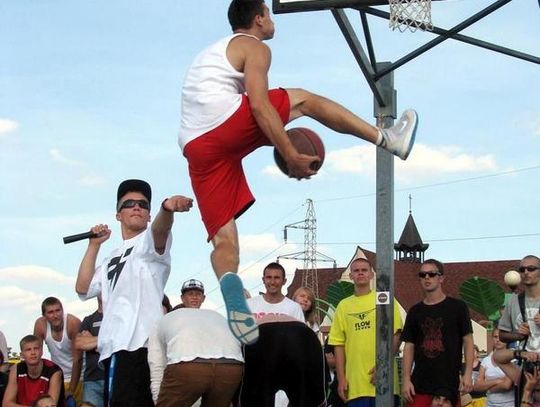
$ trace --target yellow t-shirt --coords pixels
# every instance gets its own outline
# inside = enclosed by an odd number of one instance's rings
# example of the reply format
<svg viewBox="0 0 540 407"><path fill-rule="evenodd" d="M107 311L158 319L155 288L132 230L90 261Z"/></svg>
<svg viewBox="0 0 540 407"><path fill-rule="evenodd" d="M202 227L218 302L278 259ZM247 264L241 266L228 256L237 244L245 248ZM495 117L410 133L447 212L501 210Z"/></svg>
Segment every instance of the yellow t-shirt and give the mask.
<svg viewBox="0 0 540 407"><path fill-rule="evenodd" d="M348 399L351 400L360 397L375 397L375 386L370 383L369 371L375 366L376 346L376 331L375 292L371 290L369 294L361 296L351 296L344 299L338 304L329 335L329 345L345 346L345 373L348 383ZM394 300L394 333L402 329L402 323L397 302ZM399 386L397 366L394 358L394 394L399 394Z"/></svg>

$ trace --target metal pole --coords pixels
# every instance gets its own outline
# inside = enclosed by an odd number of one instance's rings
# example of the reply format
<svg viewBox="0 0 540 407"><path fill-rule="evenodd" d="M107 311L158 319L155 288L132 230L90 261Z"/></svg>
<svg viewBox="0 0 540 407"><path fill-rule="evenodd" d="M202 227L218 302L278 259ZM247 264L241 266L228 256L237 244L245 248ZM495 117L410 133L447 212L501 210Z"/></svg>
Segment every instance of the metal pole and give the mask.
<svg viewBox="0 0 540 407"><path fill-rule="evenodd" d="M377 148L376 165L376 302L376 397L376 407L388 407L394 405L393 400L394 355L392 347L393 339L394 268L393 257L393 247L394 233L393 229L394 217L394 158L392 154L381 148ZM396 117L396 92L394 88L393 72L391 72L378 80L377 85L385 101L385 106L380 106L374 98L374 114L377 120L377 126L385 128L391 127ZM391 65L390 61L377 64L377 71L384 69Z"/></svg>

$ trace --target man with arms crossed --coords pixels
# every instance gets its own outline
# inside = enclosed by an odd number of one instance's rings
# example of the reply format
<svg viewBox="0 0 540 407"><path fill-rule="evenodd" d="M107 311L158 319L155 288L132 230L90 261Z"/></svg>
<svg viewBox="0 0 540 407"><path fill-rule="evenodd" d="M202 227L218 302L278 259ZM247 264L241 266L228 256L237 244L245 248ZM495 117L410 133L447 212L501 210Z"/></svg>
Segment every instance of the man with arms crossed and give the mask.
<svg viewBox="0 0 540 407"><path fill-rule="evenodd" d="M164 287L170 273L170 263L171 231L174 213L188 211L192 206L192 200L182 196L173 196L163 201L157 215L149 228L150 217L151 191L150 184L141 180L134 179L123 181L117 189L116 218L120 223L123 242L121 247L115 250L96 269L96 259L101 246L111 236L111 230L104 224L94 226L90 230L98 236L91 239L80 266L75 289L83 300L101 295L103 306L103 317L98 338L98 351L105 366L105 403L111 406L153 407L147 356L147 343L150 332L163 314L161 305L164 293Z"/></svg>
<svg viewBox="0 0 540 407"><path fill-rule="evenodd" d="M401 338L405 344L403 352L402 373L402 393L407 402L407 407L430 407L434 396L440 388L448 388L456 398L459 392L468 394L472 389L472 364L474 357L472 326L467 306L463 301L449 297L443 292L442 285L445 280L443 264L435 259L428 259L422 264L418 273L422 290L425 298L411 308L407 314ZM460 379L460 371L463 353L465 357L465 369L463 375Z"/></svg>
<svg viewBox="0 0 540 407"><path fill-rule="evenodd" d="M366 259L358 258L351 263L349 276L354 285L354 295L344 299L338 304L331 328L328 343L334 346L334 351L336 363L336 372L338 379L338 393L342 400L347 402L347 406L368 407L375 407L375 381L376 373L375 369L376 353L376 301L375 294L370 285L374 275L370 262ZM397 302L394 300L394 352L398 352L400 343L399 335L402 327L402 323ZM395 405L399 407L399 398L397 364L394 368L394 376Z"/></svg>
<svg viewBox="0 0 540 407"><path fill-rule="evenodd" d="M274 36L274 24L264 0L233 0L229 6L228 17L233 33L207 48L197 56L187 72L182 91L182 114L179 143L188 162L191 181L203 220L214 249L211 255L212 266L221 286L230 327L234 335L244 343L253 343L258 337L257 327L245 302L242 283L236 274L239 263L239 244L235 219L245 212L255 201L248 186L242 166L242 159L256 149L264 145L274 145L286 162L290 177L298 179L308 178L316 173L310 166L320 157L299 154L286 135L284 125L301 116L309 116L337 132L350 134L382 147L405 160L412 148L417 122L416 112L408 110L391 129L377 129L333 101L301 89L268 89L268 73L271 61L270 48L262 42Z"/></svg>
<svg viewBox="0 0 540 407"><path fill-rule="evenodd" d="M62 370L65 383L66 396L73 396L78 404L82 399L82 387L80 383L82 364L82 353L75 348L74 343L75 338L78 333L81 322L78 318L70 314L64 313L62 304L58 298L52 297L47 297L42 303L41 308L42 316L36 320L34 328L34 335L42 339L46 344L51 356L51 360L59 366Z"/></svg>

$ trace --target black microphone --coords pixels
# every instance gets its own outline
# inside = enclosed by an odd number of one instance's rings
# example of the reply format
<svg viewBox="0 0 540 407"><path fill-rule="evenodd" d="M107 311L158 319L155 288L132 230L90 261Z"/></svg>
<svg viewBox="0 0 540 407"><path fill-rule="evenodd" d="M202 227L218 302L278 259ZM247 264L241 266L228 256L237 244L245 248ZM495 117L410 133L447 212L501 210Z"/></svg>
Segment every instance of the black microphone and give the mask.
<svg viewBox="0 0 540 407"><path fill-rule="evenodd" d="M72 243L75 242L86 239L93 238L98 236L98 234L91 231L90 231L82 233L63 237L63 240L64 244Z"/></svg>

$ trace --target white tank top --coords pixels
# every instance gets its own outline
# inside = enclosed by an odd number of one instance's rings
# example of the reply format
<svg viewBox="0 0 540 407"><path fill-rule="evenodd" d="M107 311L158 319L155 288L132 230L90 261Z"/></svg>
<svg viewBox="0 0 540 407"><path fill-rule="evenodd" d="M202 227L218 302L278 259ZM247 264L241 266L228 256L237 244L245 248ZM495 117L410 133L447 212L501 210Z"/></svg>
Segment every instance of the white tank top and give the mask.
<svg viewBox="0 0 540 407"><path fill-rule="evenodd" d="M217 127L225 121L237 110L241 103L242 95L245 91L244 82L244 74L233 67L226 56L226 50L231 40L240 35L244 35L258 39L254 36L240 33L231 35L220 40L204 50L197 56L187 72L182 91L182 111L181 126L178 138L178 142L183 151L186 144L196 138Z"/></svg>
<svg viewBox="0 0 540 407"><path fill-rule="evenodd" d="M61 341L56 341L52 336L50 324L46 322L47 327L45 341L48 347L51 356L51 360L55 363L62 369L64 377L64 381L68 382L71 380L72 362L72 341L69 339L67 331L67 313L64 317L62 337Z"/></svg>

